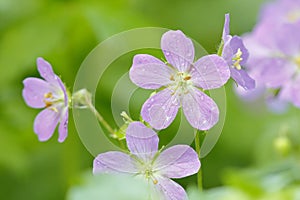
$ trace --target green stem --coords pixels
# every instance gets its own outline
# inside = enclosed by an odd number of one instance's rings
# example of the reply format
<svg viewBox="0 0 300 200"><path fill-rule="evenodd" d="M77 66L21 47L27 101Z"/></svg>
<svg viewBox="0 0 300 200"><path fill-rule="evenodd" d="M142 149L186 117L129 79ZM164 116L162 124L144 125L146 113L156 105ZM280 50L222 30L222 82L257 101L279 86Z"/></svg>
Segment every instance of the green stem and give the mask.
<svg viewBox="0 0 300 200"><path fill-rule="evenodd" d="M200 137L201 131L198 131L196 128L195 131L195 148L198 155L200 161L201 146L201 144ZM198 188L201 192L203 190L202 177L202 167L201 167L198 172L197 175L197 180Z"/></svg>
<svg viewBox="0 0 300 200"><path fill-rule="evenodd" d="M217 54L218 56L222 56L223 49L224 47L224 43L223 39L222 39L218 49Z"/></svg>
<svg viewBox="0 0 300 200"><path fill-rule="evenodd" d="M115 131L102 116L93 105L92 103L87 103L88 108L94 113L100 123L104 126L107 131L109 131L111 137L116 138L114 139L118 138L115 132ZM125 149L125 147L123 143L118 139L119 144L122 149Z"/></svg>
<svg viewBox="0 0 300 200"><path fill-rule="evenodd" d="M112 128L97 110L91 103L88 103L88 108L94 113L98 120L105 128L111 135L113 137L115 136L115 132L113 128Z"/></svg>

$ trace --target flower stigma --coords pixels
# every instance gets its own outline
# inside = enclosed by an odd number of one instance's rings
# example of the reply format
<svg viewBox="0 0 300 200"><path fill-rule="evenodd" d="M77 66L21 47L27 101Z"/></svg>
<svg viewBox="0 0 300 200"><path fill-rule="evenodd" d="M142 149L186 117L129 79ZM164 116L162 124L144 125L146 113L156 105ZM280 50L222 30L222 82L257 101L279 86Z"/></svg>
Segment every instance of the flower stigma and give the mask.
<svg viewBox="0 0 300 200"><path fill-rule="evenodd" d="M157 184L158 182L158 181L153 175L153 171L151 169L147 168L144 172L145 178L149 180L150 178L152 180L153 184Z"/></svg>

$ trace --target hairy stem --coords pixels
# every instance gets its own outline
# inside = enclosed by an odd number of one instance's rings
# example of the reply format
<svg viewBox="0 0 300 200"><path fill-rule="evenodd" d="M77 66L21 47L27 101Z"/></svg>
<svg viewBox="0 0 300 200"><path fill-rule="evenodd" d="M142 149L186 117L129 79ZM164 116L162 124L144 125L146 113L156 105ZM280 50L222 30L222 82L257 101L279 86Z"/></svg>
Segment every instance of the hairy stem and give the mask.
<svg viewBox="0 0 300 200"><path fill-rule="evenodd" d="M107 122L97 110L91 103L88 103L88 108L94 113L98 120L105 128L110 134L113 138L115 136L115 132L114 130Z"/></svg>

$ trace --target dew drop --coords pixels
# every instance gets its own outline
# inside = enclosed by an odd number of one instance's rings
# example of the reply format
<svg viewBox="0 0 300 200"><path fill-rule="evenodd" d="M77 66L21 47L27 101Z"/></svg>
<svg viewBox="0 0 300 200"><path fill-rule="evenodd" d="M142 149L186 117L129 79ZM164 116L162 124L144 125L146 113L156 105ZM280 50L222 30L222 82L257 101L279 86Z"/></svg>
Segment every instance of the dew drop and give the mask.
<svg viewBox="0 0 300 200"><path fill-rule="evenodd" d="M167 123L169 121L171 117L167 116L166 119Z"/></svg>

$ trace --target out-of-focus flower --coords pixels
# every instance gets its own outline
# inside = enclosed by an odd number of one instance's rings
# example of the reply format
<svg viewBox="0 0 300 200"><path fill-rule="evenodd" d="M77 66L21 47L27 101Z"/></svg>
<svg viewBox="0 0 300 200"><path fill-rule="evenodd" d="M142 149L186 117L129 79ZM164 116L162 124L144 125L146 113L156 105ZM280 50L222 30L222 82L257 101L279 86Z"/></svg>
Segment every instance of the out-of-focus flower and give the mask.
<svg viewBox="0 0 300 200"><path fill-rule="evenodd" d="M252 32L247 34L243 37L245 45L249 52L249 58L246 65L249 70L250 76L254 78L257 84L266 89L265 92L275 91L270 95L264 95L268 97L267 101L271 110L279 110L273 107L277 107L280 103L281 108L286 108L284 104L291 103L296 107L300 107L300 75L299 77L300 68L300 0L279 0L277 1L266 5L262 11L259 21ZM270 96L272 97L270 102Z"/></svg>
<svg viewBox="0 0 300 200"><path fill-rule="evenodd" d="M150 55L142 54L136 55L133 60L133 64L130 70L130 77L133 82L140 87L147 89L154 89L165 88L149 98L143 105L141 113L143 119L156 129L160 130L169 126L177 115L178 110L182 104L183 111L188 121L194 128L202 130L208 130L216 124L219 118L219 111L216 103L199 88L207 90L221 87L226 83L230 76L230 72L225 60L217 55L207 55L194 62L194 47L192 41L184 35L181 31L169 31L163 34L161 41L161 47L168 63L165 63Z"/></svg>
<svg viewBox="0 0 300 200"><path fill-rule="evenodd" d="M230 18L229 14L225 14L225 20L222 37L223 42L222 51L222 56L226 61L229 66L231 74L231 77L235 80L237 84L241 86L246 90L250 90L255 88L255 82L247 73L242 67L243 66L244 66L249 56L248 51L245 47L243 43L243 41L240 37L235 35L233 36L229 35L230 30L229 26L230 22Z"/></svg>
<svg viewBox="0 0 300 200"><path fill-rule="evenodd" d="M53 134L58 123L60 123L58 130L59 134L58 142L63 142L67 136L68 130L67 128L68 124L68 104L69 104L67 92L65 87L63 83L59 77L53 72L52 67L49 63L42 58L37 58L37 67L40 74L44 79L29 77L31 78L27 78L23 81L24 87L23 92L22 90L23 97L27 105L33 108L46 108L39 113L35 119L34 124L34 130L38 137L39 141L45 141L49 139Z"/></svg>
<svg viewBox="0 0 300 200"><path fill-rule="evenodd" d="M179 200L188 199L185 190L178 184L169 178L182 178L197 173L200 167L200 162L197 153L190 147L186 145L177 145L169 148L161 152L158 149L159 138L155 132L141 123L142 122L132 122L128 127L126 133L126 138L128 149L130 150L130 154L122 153L124 152L113 151L100 154L95 158L94 162L93 171L95 174L100 173L120 173L131 174L138 178L146 179L151 184L153 184L154 188L162 194L166 200Z"/></svg>
<svg viewBox="0 0 300 200"><path fill-rule="evenodd" d="M246 45L249 44L250 57L249 68L251 68L252 76L267 88L276 89L277 92L276 97L283 101L294 103L295 106L300 107L300 75L299 77L300 67L300 20L298 23L292 24L285 24L281 26L281 29L277 31L274 35L270 36L268 44L264 44L255 40L256 36L254 31L254 37L248 35L245 40ZM252 56L251 52L256 52Z"/></svg>
<svg viewBox="0 0 300 200"><path fill-rule="evenodd" d="M261 12L260 17L259 19L261 23L265 23L271 26L275 29L279 28L282 24L290 23L294 23L300 20L300 0L277 0L274 2L270 2L264 5L264 6Z"/></svg>

